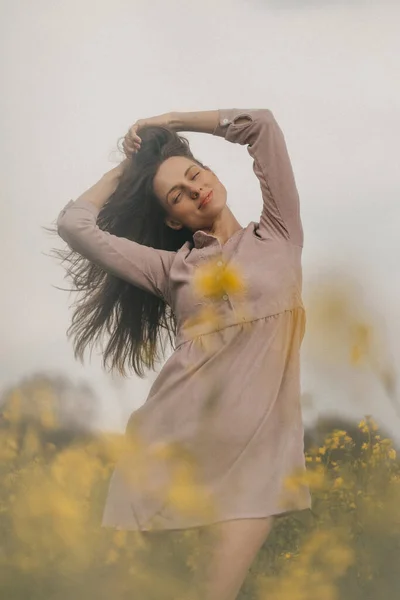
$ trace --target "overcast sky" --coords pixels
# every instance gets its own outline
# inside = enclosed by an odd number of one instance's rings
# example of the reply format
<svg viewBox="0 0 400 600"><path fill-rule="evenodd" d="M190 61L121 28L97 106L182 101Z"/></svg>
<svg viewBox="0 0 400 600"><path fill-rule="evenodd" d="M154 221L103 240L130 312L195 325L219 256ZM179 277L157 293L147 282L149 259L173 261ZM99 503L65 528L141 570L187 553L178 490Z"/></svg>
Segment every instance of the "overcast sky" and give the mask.
<svg viewBox="0 0 400 600"><path fill-rule="evenodd" d="M70 375L73 380L87 380L99 396L99 419L104 426L122 428L130 412L144 401L153 377L141 382L135 376L124 382L102 374L99 357L83 367L75 361L64 332L69 324L68 295L54 288L62 283L63 270L46 255L52 244L40 228L51 223L68 200L77 197L122 158L116 151L116 142L135 120L169 111L204 110L227 107L271 109L285 134L301 197L305 233L304 266L304 291L310 327L303 347L303 391L314 396L315 404L304 408L306 421L321 412L337 411L348 416L372 413L395 435L400 429L400 422L373 371L349 366L344 341L316 318L314 291L333 275L348 283L350 302L344 301L346 317L366 319L380 334L379 358L399 374L400 326L399 312L400 203L399 146L400 124L400 5L395 1L283 0L213 0L186 2L175 0L71 0L67 2L17 0L1 4L0 35L2 50L1 144L2 188L0 231L2 248L1 347L0 383L3 387L39 370ZM188 134L196 155L215 170L228 188L228 202L242 225L258 218L261 206L259 188L246 150L207 135Z"/></svg>

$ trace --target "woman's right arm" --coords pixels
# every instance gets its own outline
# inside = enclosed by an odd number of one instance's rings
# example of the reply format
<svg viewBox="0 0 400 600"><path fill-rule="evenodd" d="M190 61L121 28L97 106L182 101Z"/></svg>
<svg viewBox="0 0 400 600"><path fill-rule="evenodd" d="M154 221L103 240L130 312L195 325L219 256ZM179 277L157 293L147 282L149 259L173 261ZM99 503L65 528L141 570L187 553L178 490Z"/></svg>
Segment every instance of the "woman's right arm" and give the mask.
<svg viewBox="0 0 400 600"><path fill-rule="evenodd" d="M70 248L83 256L109 273L167 300L168 294L168 284L170 268L176 253L152 248L121 237L113 235L100 229L97 224L97 217L100 210L117 187L125 162L124 160L119 166L104 174L102 178L80 196L75 202L71 200L64 208L58 216L57 225L58 234L68 244Z"/></svg>

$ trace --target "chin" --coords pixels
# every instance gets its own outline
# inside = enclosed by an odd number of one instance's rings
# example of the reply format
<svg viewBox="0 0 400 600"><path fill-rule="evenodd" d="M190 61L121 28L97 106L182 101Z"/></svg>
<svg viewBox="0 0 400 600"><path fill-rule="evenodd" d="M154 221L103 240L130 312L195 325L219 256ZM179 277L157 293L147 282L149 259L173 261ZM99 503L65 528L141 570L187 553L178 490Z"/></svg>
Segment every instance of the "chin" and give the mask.
<svg viewBox="0 0 400 600"><path fill-rule="evenodd" d="M213 217L214 218L215 218L220 215L220 214L225 208L227 204L227 199L225 194L224 196L215 198L215 201L212 206L210 204L209 208L208 215Z"/></svg>
<svg viewBox="0 0 400 600"><path fill-rule="evenodd" d="M226 202L216 201L212 203L214 204L208 206L206 210L204 210L203 216L203 220L207 222L207 224L212 224L220 216L226 205Z"/></svg>

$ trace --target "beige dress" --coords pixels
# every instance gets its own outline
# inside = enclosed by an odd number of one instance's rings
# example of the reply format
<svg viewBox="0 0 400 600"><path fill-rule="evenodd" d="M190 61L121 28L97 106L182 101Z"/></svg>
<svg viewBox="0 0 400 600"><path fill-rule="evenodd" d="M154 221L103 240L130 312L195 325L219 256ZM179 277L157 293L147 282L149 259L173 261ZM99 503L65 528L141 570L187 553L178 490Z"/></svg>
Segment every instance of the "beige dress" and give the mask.
<svg viewBox="0 0 400 600"><path fill-rule="evenodd" d="M254 161L253 167L261 188L263 207L259 223L253 222L238 231L223 245L212 235L199 231L176 252L157 250L101 231L96 224L97 208L85 201L69 202L58 218L59 235L74 249L109 272L163 298L172 308L178 320L176 348L161 370L144 404L131 416L129 428L139 445L122 457L112 475L102 525L131 530L182 529L231 519L264 517L307 508L311 505L309 490L305 487L295 490L284 485L285 478L297 470L305 470L302 416L300 402L299 352L305 329L305 314L301 295L302 281L301 260L303 236L296 185L283 134L269 109L249 110L219 110L219 124L213 134L245 146ZM225 294L215 299L201 298L193 290L193 273L209 259L216 259L216 265L230 265L241 274L245 285L245 294ZM206 305L218 314L218 318L196 327L187 327ZM248 118L236 124L240 116Z"/></svg>

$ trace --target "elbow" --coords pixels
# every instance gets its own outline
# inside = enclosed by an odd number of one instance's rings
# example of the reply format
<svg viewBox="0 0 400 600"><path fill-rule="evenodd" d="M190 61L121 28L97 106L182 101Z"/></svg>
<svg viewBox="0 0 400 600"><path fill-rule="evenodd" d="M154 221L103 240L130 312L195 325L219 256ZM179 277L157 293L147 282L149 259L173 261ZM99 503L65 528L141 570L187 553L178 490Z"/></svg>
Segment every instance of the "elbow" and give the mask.
<svg viewBox="0 0 400 600"><path fill-rule="evenodd" d="M75 216L69 211L64 209L60 214L57 220L56 226L57 232L60 238L69 245L71 249L76 249L81 243L82 233L82 229L81 224L77 221Z"/></svg>
<svg viewBox="0 0 400 600"><path fill-rule="evenodd" d="M275 125L276 121L274 116L271 110L266 108L264 109L260 109L257 116L259 121L262 125L270 127L271 125Z"/></svg>
<svg viewBox="0 0 400 600"><path fill-rule="evenodd" d="M58 235L65 241L68 242L68 239L70 236L71 227L68 223L68 218L66 215L66 210L64 209L59 215L56 223L56 227Z"/></svg>
<svg viewBox="0 0 400 600"><path fill-rule="evenodd" d="M272 113L269 109L256 109L248 112L246 116L247 123L244 127L242 131L239 131L239 135L241 139L240 143L247 144L250 148L258 144L261 138L268 136L275 126L275 120Z"/></svg>
<svg viewBox="0 0 400 600"><path fill-rule="evenodd" d="M58 235L64 240L66 241L66 236L68 236L68 233L71 228L70 218L70 213L69 208L73 203L72 199L61 211L58 216L56 223L56 227Z"/></svg>

